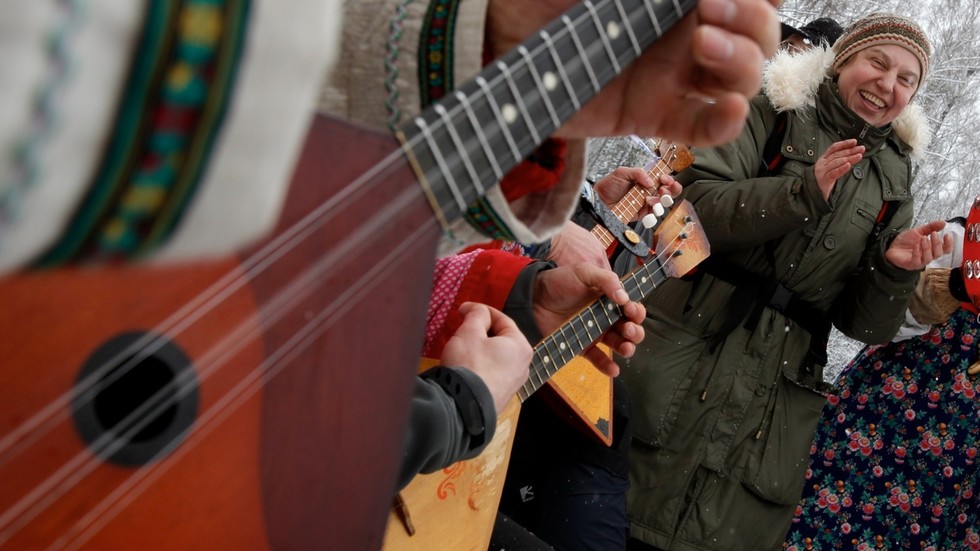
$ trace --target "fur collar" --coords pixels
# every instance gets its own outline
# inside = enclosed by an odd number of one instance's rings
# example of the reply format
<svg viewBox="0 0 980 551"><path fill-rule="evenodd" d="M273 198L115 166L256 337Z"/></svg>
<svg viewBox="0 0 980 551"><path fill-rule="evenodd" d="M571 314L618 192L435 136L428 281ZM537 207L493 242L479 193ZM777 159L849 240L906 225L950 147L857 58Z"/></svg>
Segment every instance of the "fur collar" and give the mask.
<svg viewBox="0 0 980 551"><path fill-rule="evenodd" d="M835 52L824 48L812 48L805 52L796 54L780 51L770 60L763 74L762 91L778 112L804 109L815 104L819 86L831 72ZM932 136L925 113L921 106L913 101L892 123L895 136L910 146L912 156L921 159L924 155Z"/></svg>

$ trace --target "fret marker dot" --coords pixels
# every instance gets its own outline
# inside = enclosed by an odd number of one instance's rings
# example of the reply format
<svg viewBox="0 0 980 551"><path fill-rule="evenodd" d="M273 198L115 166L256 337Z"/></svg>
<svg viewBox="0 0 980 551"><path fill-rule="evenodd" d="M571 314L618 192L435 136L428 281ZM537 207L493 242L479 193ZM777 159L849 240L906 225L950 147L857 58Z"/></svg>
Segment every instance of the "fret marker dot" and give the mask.
<svg viewBox="0 0 980 551"><path fill-rule="evenodd" d="M647 281L647 277L644 276L642 279L643 283L646 283Z"/></svg>
<svg viewBox="0 0 980 551"><path fill-rule="evenodd" d="M565 342L561 342L563 343L560 343L559 347L561 350L565 350L567 348L567 344Z"/></svg>
<svg viewBox="0 0 980 551"><path fill-rule="evenodd" d="M552 361L551 360L550 356L546 356L544 357L543 358L543 363L548 364Z"/></svg>
<svg viewBox="0 0 980 551"><path fill-rule="evenodd" d="M588 327L592 328L594 326L594 322L590 320L590 321L587 322Z"/></svg>
<svg viewBox="0 0 980 551"><path fill-rule="evenodd" d="M558 77L552 72L548 71L543 74L542 79L544 87L549 91L553 91L557 88L558 84Z"/></svg>
<svg viewBox="0 0 980 551"><path fill-rule="evenodd" d="M607 24L607 33L610 38L614 40L619 37L621 31L621 27L615 22L612 21Z"/></svg>
<svg viewBox="0 0 980 551"><path fill-rule="evenodd" d="M501 112L504 119L508 124L513 124L517 120L518 114L517 108L512 104L507 104L502 105Z"/></svg>
<svg viewBox="0 0 980 551"><path fill-rule="evenodd" d="M612 311L616 308L615 307L614 304L608 304L607 306L607 310Z"/></svg>

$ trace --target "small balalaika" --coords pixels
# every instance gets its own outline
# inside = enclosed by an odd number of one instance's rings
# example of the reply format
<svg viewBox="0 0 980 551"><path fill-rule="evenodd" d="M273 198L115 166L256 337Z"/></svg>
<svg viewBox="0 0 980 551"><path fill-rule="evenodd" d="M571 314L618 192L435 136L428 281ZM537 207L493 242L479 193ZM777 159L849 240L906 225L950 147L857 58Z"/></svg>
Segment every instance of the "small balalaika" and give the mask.
<svg viewBox="0 0 980 551"><path fill-rule="evenodd" d="M436 249L445 224L455 219L696 5L696 0L593 0L576 6L400 129L399 140L321 116L313 121L295 169L280 222L271 237L234 257L184 265L72 268L0 278L0 352L3 380L0 403L0 549L375 549L380 546L402 454L402 446ZM571 357L556 337L541 354L533 385L543 381L551 366ZM594 334L567 334L566 345ZM606 309L589 310L602 321ZM431 548L452 548L438 541Z"/></svg>

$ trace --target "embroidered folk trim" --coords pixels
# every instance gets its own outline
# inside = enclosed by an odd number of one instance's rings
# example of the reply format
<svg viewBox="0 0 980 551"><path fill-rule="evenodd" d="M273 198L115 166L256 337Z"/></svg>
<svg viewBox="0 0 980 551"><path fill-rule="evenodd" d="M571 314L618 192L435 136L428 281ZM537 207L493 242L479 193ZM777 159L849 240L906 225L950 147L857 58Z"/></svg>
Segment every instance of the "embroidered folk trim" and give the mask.
<svg viewBox="0 0 980 551"><path fill-rule="evenodd" d="M408 15L407 7L413 0L404 0L396 5L396 16L391 20L389 34L386 40L386 53L384 63L385 70L384 87L387 93L385 101L386 110L388 114L387 125L390 131L397 131L402 114L398 105L399 93L397 85L397 80L399 76L397 61L401 53L400 43L403 35L403 23Z"/></svg>
<svg viewBox="0 0 980 551"><path fill-rule="evenodd" d="M59 0L55 2L63 7L59 21L48 34L47 47L47 68L41 84L34 98L32 109L31 126L12 152L14 171L11 181L0 195L0 247L5 234L4 227L13 222L19 217L23 198L31 187L37 184L41 177L40 154L43 147L51 138L61 115L56 101L75 70L76 59L71 52L71 41L80 28L84 14L83 0Z"/></svg>
<svg viewBox="0 0 980 551"><path fill-rule="evenodd" d="M421 108L427 107L433 102L438 100L455 87L453 69L453 38L455 34L456 17L459 9L459 0L435 0L429 7L421 30L418 59Z"/></svg>
<svg viewBox="0 0 980 551"><path fill-rule="evenodd" d="M473 227L483 234L491 238L506 241L515 241L516 237L496 211L488 200L484 198L480 198L470 204L463 218Z"/></svg>
<svg viewBox="0 0 980 551"><path fill-rule="evenodd" d="M455 87L453 69L454 54L453 49L453 40L460 0L436 0L429 6L420 36L418 63L421 108L425 108L442 97ZM514 235L489 201L481 198L471 204L463 216L468 223L482 234L494 239L507 240L515 240Z"/></svg>
<svg viewBox="0 0 980 551"><path fill-rule="evenodd" d="M149 2L144 27L108 147L90 189L61 240L37 263L46 266L92 258L110 260L142 256L160 246L172 233L193 198L225 114L239 64L251 0L185 0L181 2Z"/></svg>

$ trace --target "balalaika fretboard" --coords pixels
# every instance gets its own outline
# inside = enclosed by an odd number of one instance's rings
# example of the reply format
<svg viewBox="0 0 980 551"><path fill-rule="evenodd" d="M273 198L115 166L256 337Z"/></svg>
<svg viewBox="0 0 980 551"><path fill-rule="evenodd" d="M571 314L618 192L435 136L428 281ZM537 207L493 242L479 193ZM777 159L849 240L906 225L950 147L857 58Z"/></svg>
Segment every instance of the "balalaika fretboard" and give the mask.
<svg viewBox="0 0 980 551"><path fill-rule="evenodd" d="M415 162L422 185L427 187L443 221L452 221L465 211L470 203L498 181L586 103L659 37L696 5L696 0L598 0L584 2L553 21L506 56L489 65L472 81L452 93L400 128L405 147Z"/></svg>

